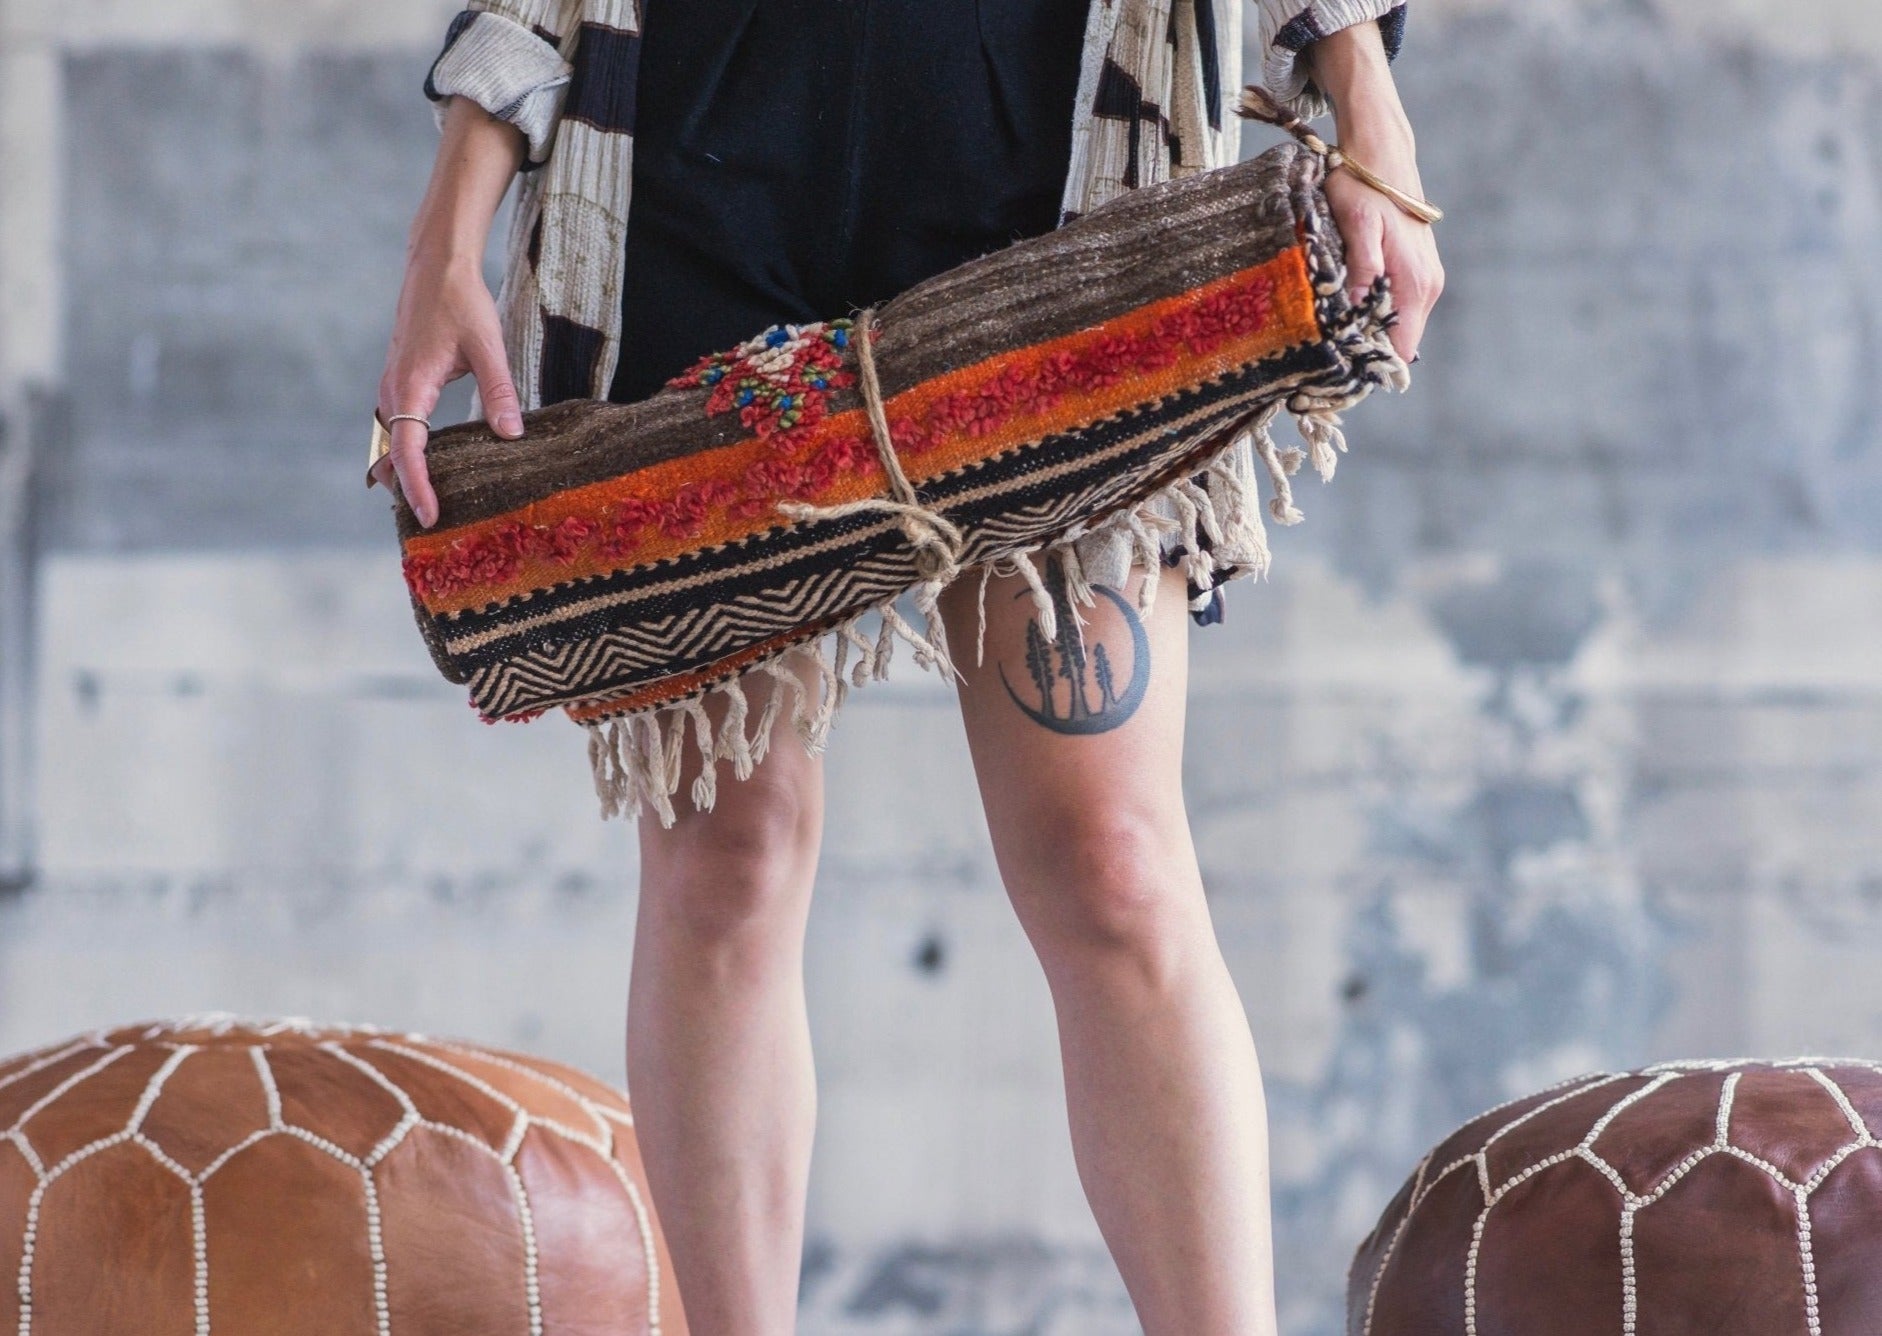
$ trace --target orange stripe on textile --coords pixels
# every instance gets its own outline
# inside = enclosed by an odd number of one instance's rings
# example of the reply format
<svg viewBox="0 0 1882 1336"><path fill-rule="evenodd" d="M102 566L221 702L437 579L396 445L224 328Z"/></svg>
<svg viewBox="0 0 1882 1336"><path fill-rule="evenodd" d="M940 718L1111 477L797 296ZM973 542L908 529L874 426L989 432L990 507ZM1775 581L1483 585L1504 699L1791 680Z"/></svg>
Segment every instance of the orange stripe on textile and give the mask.
<svg viewBox="0 0 1882 1336"><path fill-rule="evenodd" d="M883 494L883 473L863 410L854 408L782 437L750 439L653 465L618 478L562 491L512 511L451 530L415 536L405 544L405 576L422 605L436 616L483 608L572 580L598 576L729 543L778 526L777 500L833 505ZM910 479L917 483L1200 383L1226 371L1321 336L1304 253L1296 246L1265 262L1058 339L1008 352L915 385L885 401L892 441Z"/></svg>

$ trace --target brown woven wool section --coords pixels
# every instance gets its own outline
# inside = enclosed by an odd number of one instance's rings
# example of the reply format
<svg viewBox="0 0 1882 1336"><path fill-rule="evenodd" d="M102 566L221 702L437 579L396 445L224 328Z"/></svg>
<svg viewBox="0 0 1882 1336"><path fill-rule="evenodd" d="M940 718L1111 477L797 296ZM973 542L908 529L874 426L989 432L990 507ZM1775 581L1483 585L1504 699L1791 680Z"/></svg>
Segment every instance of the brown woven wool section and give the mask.
<svg viewBox="0 0 1882 1336"><path fill-rule="evenodd" d="M0 1330L25 1336L115 1332L267 1333L271 1336L549 1336L602 1331L630 1336L683 1336L686 1329L641 1166L626 1098L607 1084L561 1065L508 1051L363 1026L244 1020L216 1014L95 1031L0 1063Z"/></svg>
<svg viewBox="0 0 1882 1336"><path fill-rule="evenodd" d="M1266 567L1267 549L1249 461L1259 456L1275 491L1267 509L1284 524L1298 519L1287 483L1303 452L1276 448L1266 429L1278 410L1292 413L1323 478L1343 446L1337 414L1378 385L1403 386L1405 370L1385 338L1390 301L1382 286L1357 306L1346 300L1337 236L1320 190L1322 159L1289 143L1245 163L1135 190L1052 232L978 259L917 285L874 312L873 353L890 440L914 496L893 493L860 395L854 347L834 325L792 330L780 357L828 356L825 364L790 363L803 422L767 430L763 408L727 407L723 385L678 382L638 405L570 401L528 415L524 439L505 442L477 423L437 432L427 451L442 520L425 532L401 503L396 516L418 624L439 667L489 719L522 719L559 705L592 729L597 785L609 813L652 801L666 822L689 717L703 756L748 774L765 740L746 736L743 681L770 672L807 746L819 746L844 685L882 676L895 638L910 642L924 667L949 664L933 602L941 585L965 571L1022 570L1046 554L1075 565L1078 542L1107 529L1121 534L1146 567L1174 549L1196 590ZM725 737L699 706L714 691L727 694L737 737ZM815 659L825 689L812 700L787 664L794 654ZM927 625L918 632L893 606L911 591ZM697 806L713 801L712 764L693 791ZM948 560L934 558L939 528L958 534ZM1090 601L1074 569L1073 596Z"/></svg>
<svg viewBox="0 0 1882 1336"><path fill-rule="evenodd" d="M1356 1252L1348 1276L1347 1332L1352 1336L1571 1336L1669 1333L1678 1336L1809 1336L1882 1330L1882 1268L1876 1265L1882 1198L1882 1066L1866 1059L1676 1060L1626 1072L1589 1074L1490 1110L1454 1132L1423 1159Z"/></svg>

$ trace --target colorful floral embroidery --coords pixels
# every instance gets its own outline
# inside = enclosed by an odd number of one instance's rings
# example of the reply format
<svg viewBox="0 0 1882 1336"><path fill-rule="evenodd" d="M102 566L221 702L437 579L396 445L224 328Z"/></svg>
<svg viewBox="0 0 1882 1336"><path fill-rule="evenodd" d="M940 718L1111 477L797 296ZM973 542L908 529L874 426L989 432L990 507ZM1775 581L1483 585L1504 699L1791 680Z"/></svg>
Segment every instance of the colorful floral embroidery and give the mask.
<svg viewBox="0 0 1882 1336"><path fill-rule="evenodd" d="M824 417L830 392L854 383L854 374L842 367L853 322L840 319L801 325L776 325L730 350L707 355L667 384L676 388L711 387L705 408L709 416L737 410L741 423L760 438L775 438L780 447L790 432L813 425Z"/></svg>
<svg viewBox="0 0 1882 1336"><path fill-rule="evenodd" d="M848 342L848 320L823 325L780 326L728 353L708 357L675 382L712 386L707 412L733 412L767 445L763 455L719 476L685 480L664 496L622 495L546 524L513 519L486 521L434 548L409 544L403 570L415 595L435 607L473 589L496 597L537 568L565 568L567 578L639 555L656 540L728 541L782 499L821 500L840 480L865 478L882 467L860 411L824 422L827 394L855 379L840 363ZM948 444L975 441L1037 421L1070 401L1086 408L1134 377L1168 372L1185 362L1198 363L1238 341L1267 333L1283 339L1294 323L1312 324L1311 302L1294 252L1285 253L1293 269L1260 268L1232 275L1177 300L1158 303L1048 344L1016 350L897 395L886 404L892 441L900 457L913 461ZM1289 275L1290 304L1303 308L1280 318L1279 274Z"/></svg>

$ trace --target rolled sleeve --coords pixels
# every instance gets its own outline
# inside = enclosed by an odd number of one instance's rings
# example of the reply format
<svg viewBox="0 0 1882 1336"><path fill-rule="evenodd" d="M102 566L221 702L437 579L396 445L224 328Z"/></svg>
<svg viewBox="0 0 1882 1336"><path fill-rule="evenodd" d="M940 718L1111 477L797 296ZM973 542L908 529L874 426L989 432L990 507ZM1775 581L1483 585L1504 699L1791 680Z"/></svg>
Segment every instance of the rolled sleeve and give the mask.
<svg viewBox="0 0 1882 1336"><path fill-rule="evenodd" d="M1388 58L1395 58L1402 44L1406 15L1406 0L1314 0L1304 5L1298 0L1258 0L1263 82L1271 93L1301 116L1311 118L1331 110L1323 93L1312 82L1304 53L1315 42L1337 31L1365 22L1378 22Z"/></svg>
<svg viewBox="0 0 1882 1336"><path fill-rule="evenodd" d="M441 126L448 97L466 96L493 115L516 126L528 140L527 163L536 166L547 160L573 70L554 44L540 32L499 13L467 8L452 20L443 47L425 81L424 88Z"/></svg>

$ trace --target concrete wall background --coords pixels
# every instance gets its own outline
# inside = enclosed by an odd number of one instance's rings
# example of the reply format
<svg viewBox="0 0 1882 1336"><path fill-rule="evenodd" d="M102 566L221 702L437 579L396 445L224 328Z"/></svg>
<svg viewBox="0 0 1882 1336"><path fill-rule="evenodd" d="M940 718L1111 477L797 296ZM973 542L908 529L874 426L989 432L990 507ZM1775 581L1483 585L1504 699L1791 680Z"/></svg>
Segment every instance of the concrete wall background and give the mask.
<svg viewBox="0 0 1882 1336"><path fill-rule="evenodd" d="M1274 1144L1284 1331L1332 1336L1349 1252L1424 1148L1476 1109L1573 1073L1670 1057L1882 1050L1882 458L1876 388L1882 377L1882 17L1864 0L1760 4L1425 0L1402 63L1452 280L1411 395L1354 414L1354 451L1333 486L1305 490L1306 525L1279 533L1273 579L1232 589L1227 624L1196 635L1188 793L1217 923L1265 1056ZM22 514L0 576L0 853L32 874L0 899L0 1052L103 1021L207 1007L376 1021L520 1045L617 1076L635 875L629 832L596 821L576 733L560 724L478 729L424 660L392 571L383 504L357 485L358 424L376 383L407 223L435 138L416 86L451 5L0 2L0 466L32 457L0 491ZM833 743L831 819L807 968L822 1092L805 1332L1015 1336L1136 1330L1071 1169L1047 992L997 884L949 695L913 676L856 696Z"/></svg>

